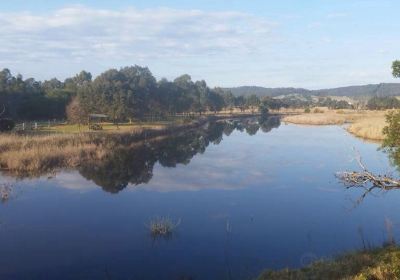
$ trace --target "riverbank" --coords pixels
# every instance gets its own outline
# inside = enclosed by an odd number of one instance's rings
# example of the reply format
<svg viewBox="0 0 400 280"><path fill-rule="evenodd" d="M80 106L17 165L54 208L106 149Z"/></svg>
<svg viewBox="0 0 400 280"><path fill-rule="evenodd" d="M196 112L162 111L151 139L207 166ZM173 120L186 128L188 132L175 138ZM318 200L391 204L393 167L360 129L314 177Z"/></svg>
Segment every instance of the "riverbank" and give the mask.
<svg viewBox="0 0 400 280"><path fill-rule="evenodd" d="M142 127L135 126L130 129L125 128L120 130L73 133L43 133L3 134L0 138L0 169L17 176L36 176L53 172L60 169L67 168L74 168L79 166L84 162L101 160L116 147L123 145L142 145L146 143L159 141L169 136L188 130L198 128L210 121L228 118L248 117L252 115L240 115L202 116L187 122L177 123L176 122L162 125L157 125L151 126L149 123Z"/></svg>
<svg viewBox="0 0 400 280"><path fill-rule="evenodd" d="M346 128L348 132L358 137L370 140L381 141L385 138L383 133L383 129L386 125L385 115L389 112L387 111L354 110L330 110L326 108L320 108L314 112L312 109L310 113L302 113L295 115L284 116L283 121L289 123L307 125L338 125L349 124Z"/></svg>
<svg viewBox="0 0 400 280"><path fill-rule="evenodd" d="M322 261L318 261L304 268L298 269L285 269L277 271L268 270L262 273L257 279L260 280L290 280L294 279L298 280L315 279L338 279L355 280L374 279L379 280L396 279L400 279L400 248L396 246L390 246L388 247L351 253L340 256L333 260Z"/></svg>

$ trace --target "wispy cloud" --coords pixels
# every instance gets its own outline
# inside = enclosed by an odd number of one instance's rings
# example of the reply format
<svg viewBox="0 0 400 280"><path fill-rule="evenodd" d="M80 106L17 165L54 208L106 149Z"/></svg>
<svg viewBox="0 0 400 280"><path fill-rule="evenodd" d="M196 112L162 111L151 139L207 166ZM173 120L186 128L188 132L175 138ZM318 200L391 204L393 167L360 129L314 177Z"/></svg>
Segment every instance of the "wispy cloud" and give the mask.
<svg viewBox="0 0 400 280"><path fill-rule="evenodd" d="M207 12L199 10L182 10L163 8L141 10L133 8L122 10L112 10L96 9L83 6L72 6L45 14L37 15L29 12L9 13L0 13L0 61L4 62L9 60L16 61L36 60L40 61L59 58L77 60L90 57L99 59L150 58L177 56L175 57L209 55L227 53L234 53L255 52L264 43L269 41L274 24L260 18L244 13L227 11L223 12Z"/></svg>

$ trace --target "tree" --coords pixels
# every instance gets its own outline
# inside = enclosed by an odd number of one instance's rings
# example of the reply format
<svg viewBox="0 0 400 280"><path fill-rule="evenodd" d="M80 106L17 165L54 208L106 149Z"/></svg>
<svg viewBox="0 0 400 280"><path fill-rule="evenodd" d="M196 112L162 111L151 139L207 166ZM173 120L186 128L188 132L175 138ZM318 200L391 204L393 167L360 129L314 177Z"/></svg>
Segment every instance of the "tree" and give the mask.
<svg viewBox="0 0 400 280"><path fill-rule="evenodd" d="M246 105L245 98L243 96L239 96L235 98L235 106L239 108L242 112L246 109Z"/></svg>
<svg viewBox="0 0 400 280"><path fill-rule="evenodd" d="M68 105L66 109L67 118L69 122L76 124L81 124L86 122L88 116L81 106L80 103L79 99L78 97L74 97L70 103Z"/></svg>
<svg viewBox="0 0 400 280"><path fill-rule="evenodd" d="M259 112L261 116L260 119L261 122L264 122L267 118L269 114L269 112L267 100L264 100L260 103L259 108Z"/></svg>
<svg viewBox="0 0 400 280"><path fill-rule="evenodd" d="M386 121L388 125L384 128L383 132L386 137L384 141L384 146L393 148L396 147L400 147L400 112L390 111L386 117Z"/></svg>
<svg viewBox="0 0 400 280"><path fill-rule="evenodd" d="M392 67L392 73L394 77L399 78L400 78L400 61L398 60L397 60L393 62Z"/></svg>
<svg viewBox="0 0 400 280"><path fill-rule="evenodd" d="M368 101L367 106L368 109L373 110L391 109L400 108L400 100L399 100L395 97L373 97Z"/></svg>
<svg viewBox="0 0 400 280"><path fill-rule="evenodd" d="M260 103L260 99L254 94L251 95L246 97L245 100L246 106L251 108L252 112L253 113L254 113L254 109L258 107Z"/></svg>

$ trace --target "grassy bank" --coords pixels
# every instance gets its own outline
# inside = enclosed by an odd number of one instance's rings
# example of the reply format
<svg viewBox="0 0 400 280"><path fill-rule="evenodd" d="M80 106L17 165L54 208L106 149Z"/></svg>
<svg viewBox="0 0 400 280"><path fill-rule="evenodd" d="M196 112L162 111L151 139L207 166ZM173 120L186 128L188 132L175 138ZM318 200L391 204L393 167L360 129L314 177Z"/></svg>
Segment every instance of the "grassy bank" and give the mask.
<svg viewBox="0 0 400 280"><path fill-rule="evenodd" d="M209 121L210 117L201 117L188 123L174 124L160 126L146 127L133 127L130 129L125 128L120 130L95 132L69 133L4 134L0 138L0 169L19 176L24 176L39 175L63 168L71 168L79 166L85 161L100 160L118 146L123 145L141 144L144 140L149 141L157 141L163 137L186 130L198 127Z"/></svg>
<svg viewBox="0 0 400 280"><path fill-rule="evenodd" d="M330 110L326 108L320 108L317 113L311 110L311 113L303 113L284 117L283 121L288 123L308 125L340 125L348 123L347 130L356 136L361 138L380 141L384 139L384 136L382 131L386 124L385 116L387 111L352 110Z"/></svg>
<svg viewBox="0 0 400 280"><path fill-rule="evenodd" d="M400 251L399 247L392 246L383 248L346 254L333 260L322 261L318 261L302 269L285 269L278 271L269 270L262 273L257 279L260 280L287 280L330 279L363 280L372 279L377 280L400 279Z"/></svg>

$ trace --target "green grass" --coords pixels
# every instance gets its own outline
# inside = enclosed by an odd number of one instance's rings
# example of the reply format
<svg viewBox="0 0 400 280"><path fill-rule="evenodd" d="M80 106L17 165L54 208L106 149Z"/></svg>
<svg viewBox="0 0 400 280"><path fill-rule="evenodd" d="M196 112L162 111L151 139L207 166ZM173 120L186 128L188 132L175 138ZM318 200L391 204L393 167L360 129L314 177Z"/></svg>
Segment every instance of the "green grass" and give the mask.
<svg viewBox="0 0 400 280"><path fill-rule="evenodd" d="M285 269L277 271L269 270L263 272L257 279L260 280L290 280L323 279L369 280L370 279L378 280L395 279L400 279L400 248L396 246L390 246L382 248L351 253L340 256L332 260L323 260L315 262L305 268L297 269Z"/></svg>

